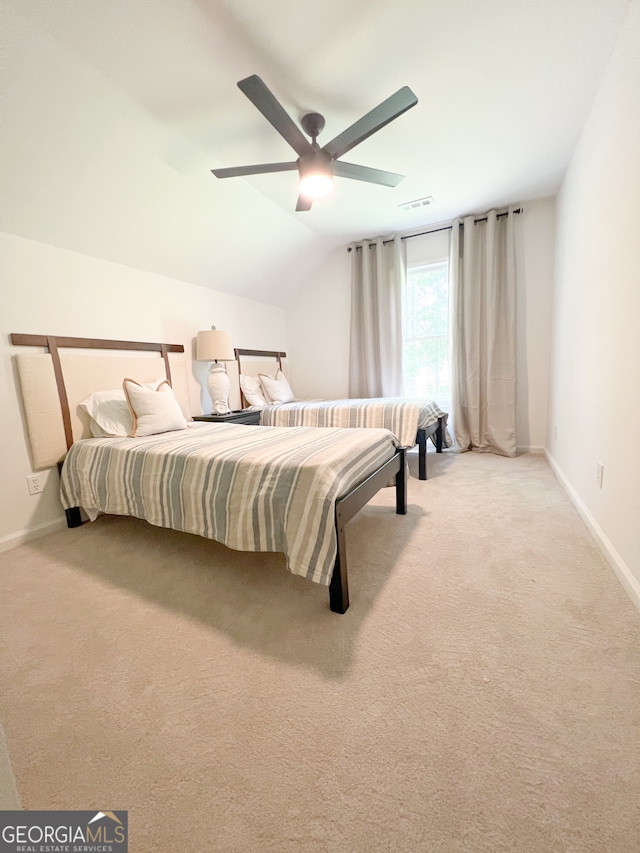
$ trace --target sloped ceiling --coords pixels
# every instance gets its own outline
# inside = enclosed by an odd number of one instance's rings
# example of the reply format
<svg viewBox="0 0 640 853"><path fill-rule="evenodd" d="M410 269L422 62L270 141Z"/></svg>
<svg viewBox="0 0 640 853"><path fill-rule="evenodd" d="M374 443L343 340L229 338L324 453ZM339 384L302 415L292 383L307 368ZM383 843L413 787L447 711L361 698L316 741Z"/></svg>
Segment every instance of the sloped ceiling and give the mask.
<svg viewBox="0 0 640 853"><path fill-rule="evenodd" d="M556 193L629 7L629 0L484 0L459 0L455 4L424 0L327 0L320 2L269 0L54 0L4 0L4 178L3 229L25 237L277 305L285 303L335 247L363 237L411 230L459 215ZM240 78L260 75L295 120L310 110L324 114L327 123L319 144L332 138L403 85L409 85L420 99L418 105L349 152L348 160L406 175L394 190L339 178L333 192L307 212L295 213L296 172L221 180L212 177L210 168L296 159L291 149L235 85ZM434 206L404 213L400 203L432 195Z"/></svg>

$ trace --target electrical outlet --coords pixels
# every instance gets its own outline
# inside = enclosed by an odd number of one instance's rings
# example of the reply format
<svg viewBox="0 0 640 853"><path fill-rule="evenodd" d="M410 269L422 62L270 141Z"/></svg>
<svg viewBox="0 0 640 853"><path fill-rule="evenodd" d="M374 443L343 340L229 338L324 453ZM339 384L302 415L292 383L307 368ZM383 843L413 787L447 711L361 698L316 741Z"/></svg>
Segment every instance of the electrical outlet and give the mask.
<svg viewBox="0 0 640 853"><path fill-rule="evenodd" d="M27 479L29 494L33 495L37 494L42 493L43 489L43 483L40 475L29 475Z"/></svg>
<svg viewBox="0 0 640 853"><path fill-rule="evenodd" d="M596 484L601 490L603 486L603 477L604 467L603 463L596 463Z"/></svg>

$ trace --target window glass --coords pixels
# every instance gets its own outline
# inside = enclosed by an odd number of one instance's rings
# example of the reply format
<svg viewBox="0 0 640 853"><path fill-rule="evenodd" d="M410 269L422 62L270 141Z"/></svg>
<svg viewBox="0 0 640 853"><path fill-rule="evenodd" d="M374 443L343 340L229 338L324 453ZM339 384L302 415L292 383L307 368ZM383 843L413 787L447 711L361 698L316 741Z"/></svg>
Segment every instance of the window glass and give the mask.
<svg viewBox="0 0 640 853"><path fill-rule="evenodd" d="M404 298L403 335L403 359L404 391L406 396L427 397L437 402L448 402L450 397L449 344L448 337L449 319L449 285L447 260L425 265L408 267Z"/></svg>

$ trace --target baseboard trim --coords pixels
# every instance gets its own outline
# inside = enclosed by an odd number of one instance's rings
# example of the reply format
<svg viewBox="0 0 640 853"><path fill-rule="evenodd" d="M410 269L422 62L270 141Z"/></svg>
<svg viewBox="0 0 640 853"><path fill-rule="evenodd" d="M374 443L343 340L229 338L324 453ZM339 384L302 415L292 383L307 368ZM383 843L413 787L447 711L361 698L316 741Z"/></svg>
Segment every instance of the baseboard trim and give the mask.
<svg viewBox="0 0 640 853"><path fill-rule="evenodd" d="M42 523L26 529L0 538L0 553L19 546L29 541L52 533L64 528L66 524L64 517L51 521Z"/></svg>
<svg viewBox="0 0 640 853"><path fill-rule="evenodd" d="M640 612L640 584L635 578L622 558L600 527L570 483L563 471L547 449L544 449L545 456L556 477L572 502L596 543L611 566L622 585L636 607Z"/></svg>
<svg viewBox="0 0 640 853"><path fill-rule="evenodd" d="M540 454L544 453L546 449L542 446L526 445L518 445L516 448L516 456L522 455L527 453Z"/></svg>
<svg viewBox="0 0 640 853"><path fill-rule="evenodd" d="M0 726L0 810L21 810L22 807L18 793L16 783L6 742L6 738L1 723Z"/></svg>

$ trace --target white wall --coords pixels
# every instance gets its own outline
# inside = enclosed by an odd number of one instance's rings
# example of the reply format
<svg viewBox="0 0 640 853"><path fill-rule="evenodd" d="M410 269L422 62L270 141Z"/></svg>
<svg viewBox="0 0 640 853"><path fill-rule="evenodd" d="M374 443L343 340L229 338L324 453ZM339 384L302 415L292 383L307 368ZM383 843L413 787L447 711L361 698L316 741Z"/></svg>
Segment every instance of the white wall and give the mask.
<svg viewBox="0 0 640 853"><path fill-rule="evenodd" d="M634 3L563 183L558 200L557 255L549 425L549 456L554 468L634 600L640 605L640 254L640 3ZM596 462L605 464L602 490L596 484Z"/></svg>
<svg viewBox="0 0 640 853"><path fill-rule="evenodd" d="M189 357L197 331L213 324L230 332L236 347L287 349L287 342L283 309L55 247L12 235L0 234L2 269L0 292L0 434L2 438L2 454L0 458L0 550L18 543L38 532L46 532L62 522L64 517L57 493L57 471L45 472L46 486L43 495L29 496L25 478L32 472L19 398L14 359L16 350L9 342L10 333L45 334L150 341L183 344ZM206 380L207 364L193 362L192 415L201 413L209 398L200 384Z"/></svg>
<svg viewBox="0 0 640 853"><path fill-rule="evenodd" d="M443 260L448 260L450 243L450 230L447 226L441 230L434 230L426 234L414 236L405 241L407 266L425 265Z"/></svg>
<svg viewBox="0 0 640 853"><path fill-rule="evenodd" d="M350 320L350 256L345 247L334 252L326 263L306 284L286 307L287 336L289 344L288 352L292 387L296 396L304 398L333 398L340 399L348 396L348 375Z"/></svg>
<svg viewBox="0 0 640 853"><path fill-rule="evenodd" d="M547 412L547 395L553 275L555 208L554 198L526 202L522 213L518 305L518 359L517 444L520 450L542 449L545 443ZM333 254L329 261L287 305L286 311L292 384L296 395L302 397L346 397L348 392L350 298L350 255L345 248ZM424 263L448 255L448 231L424 237L413 237L407 241L407 263Z"/></svg>

